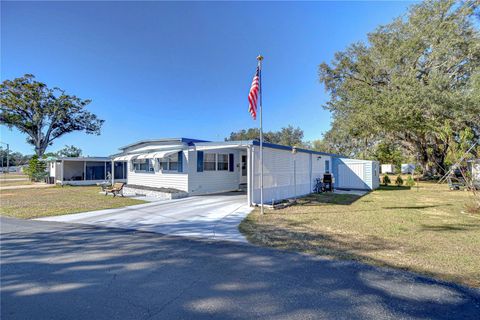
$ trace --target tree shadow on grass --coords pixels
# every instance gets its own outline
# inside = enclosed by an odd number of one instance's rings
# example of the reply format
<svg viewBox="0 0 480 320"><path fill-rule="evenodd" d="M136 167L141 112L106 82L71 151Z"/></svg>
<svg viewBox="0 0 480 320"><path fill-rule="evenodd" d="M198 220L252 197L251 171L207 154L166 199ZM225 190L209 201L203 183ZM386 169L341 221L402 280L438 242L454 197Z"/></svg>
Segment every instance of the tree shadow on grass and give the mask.
<svg viewBox="0 0 480 320"><path fill-rule="evenodd" d="M421 229L423 231L428 231L449 232L456 232L475 231L479 231L480 233L480 222L478 223L469 224L461 223L450 224L432 225L422 224Z"/></svg>
<svg viewBox="0 0 480 320"><path fill-rule="evenodd" d="M393 210L400 209L424 209L440 207L452 206L452 204L443 204L439 205L427 205L409 206L395 206L383 207L383 209Z"/></svg>
<svg viewBox="0 0 480 320"><path fill-rule="evenodd" d="M475 318L478 314L477 305L480 295L474 290L425 278L414 274L349 262L320 259L315 257L246 245L222 242L211 242L164 236L151 233L48 223L26 220L27 227L2 232L1 289L1 319L39 318L60 319L160 319L177 318L196 319L309 318L330 318L359 319L384 317L389 318ZM371 251L396 245L371 238ZM337 241L324 236L323 241ZM305 236L300 234L293 237L299 239Z"/></svg>
<svg viewBox="0 0 480 320"><path fill-rule="evenodd" d="M406 186L393 186L389 185L385 186L386 185L380 185L378 189L375 190L378 191L395 191L410 190L411 188L412 187Z"/></svg>
<svg viewBox="0 0 480 320"><path fill-rule="evenodd" d="M357 195L353 194L342 194L334 193L328 192L330 193L321 193L319 194L313 193L302 198L298 200L298 206L317 206L320 204L327 204L346 205L350 205L358 200L364 196Z"/></svg>

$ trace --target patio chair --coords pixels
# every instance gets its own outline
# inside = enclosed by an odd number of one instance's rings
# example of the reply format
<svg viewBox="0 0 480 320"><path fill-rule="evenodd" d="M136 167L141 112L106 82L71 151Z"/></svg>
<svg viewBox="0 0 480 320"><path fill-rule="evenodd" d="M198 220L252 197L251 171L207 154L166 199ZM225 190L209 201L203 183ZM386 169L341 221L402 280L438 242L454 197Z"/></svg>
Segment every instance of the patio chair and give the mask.
<svg viewBox="0 0 480 320"><path fill-rule="evenodd" d="M105 189L105 196L109 194L107 193L112 193L114 197L119 194L123 197L123 188L125 184L126 183L115 183L113 186Z"/></svg>

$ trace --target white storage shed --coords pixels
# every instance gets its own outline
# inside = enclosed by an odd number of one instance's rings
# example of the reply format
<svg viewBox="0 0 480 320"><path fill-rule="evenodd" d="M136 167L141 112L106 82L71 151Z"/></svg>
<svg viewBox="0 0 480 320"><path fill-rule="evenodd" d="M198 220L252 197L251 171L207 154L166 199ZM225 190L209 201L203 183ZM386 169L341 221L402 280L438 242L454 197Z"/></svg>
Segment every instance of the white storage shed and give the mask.
<svg viewBox="0 0 480 320"><path fill-rule="evenodd" d="M373 190L379 187L380 180L379 179L379 163L375 161L341 158L333 158L333 165L334 185L336 189L353 190Z"/></svg>

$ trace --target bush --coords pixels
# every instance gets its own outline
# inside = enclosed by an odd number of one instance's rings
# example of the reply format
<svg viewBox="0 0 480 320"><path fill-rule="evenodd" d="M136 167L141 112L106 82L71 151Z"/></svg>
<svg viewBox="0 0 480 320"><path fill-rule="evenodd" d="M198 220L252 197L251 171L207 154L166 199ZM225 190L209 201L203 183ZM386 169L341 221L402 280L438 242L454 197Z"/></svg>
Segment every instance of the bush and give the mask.
<svg viewBox="0 0 480 320"><path fill-rule="evenodd" d="M415 183L414 179L412 175L409 175L406 181L406 185L409 187L413 187L415 184Z"/></svg>
<svg viewBox="0 0 480 320"><path fill-rule="evenodd" d="M398 187L402 186L404 182L401 176L399 175L398 175L395 181L395 183Z"/></svg>
<svg viewBox="0 0 480 320"><path fill-rule="evenodd" d="M383 177L383 180L382 181L385 186L389 185L391 182L391 181L388 175L385 174Z"/></svg>
<svg viewBox="0 0 480 320"><path fill-rule="evenodd" d="M28 166L25 171L25 173L29 176L30 180L38 182L39 181L43 181L43 179L47 176L46 167L46 163L43 161L39 160L37 155L34 155L30 160Z"/></svg>

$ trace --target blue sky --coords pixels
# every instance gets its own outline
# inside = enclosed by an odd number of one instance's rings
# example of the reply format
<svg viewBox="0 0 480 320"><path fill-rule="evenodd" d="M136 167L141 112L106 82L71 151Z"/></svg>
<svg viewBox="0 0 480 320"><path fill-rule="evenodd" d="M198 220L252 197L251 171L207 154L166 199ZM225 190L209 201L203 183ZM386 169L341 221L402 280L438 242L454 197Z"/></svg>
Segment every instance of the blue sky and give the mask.
<svg viewBox="0 0 480 320"><path fill-rule="evenodd" d="M256 65L255 57L260 53L264 55L263 82L264 130L277 130L289 124L303 128L307 140L318 139L330 126L330 114L321 107L329 99L318 79L317 69L320 62L332 60L334 53L357 41L365 40L367 33L405 13L411 2L247 2L243 3L209 2L9 2L1 1L1 80L11 79L30 72L51 87L58 86L72 94L94 100L87 108L106 121L100 136L72 133L58 139L47 151L55 151L67 144L73 144L81 148L85 155L107 155L117 152L118 147L142 139L166 137L187 137L211 140L223 140L230 132L259 125L251 119L247 109L247 95ZM25 142L25 135L1 126L1 141L10 143L12 150L33 154L33 148Z"/></svg>

